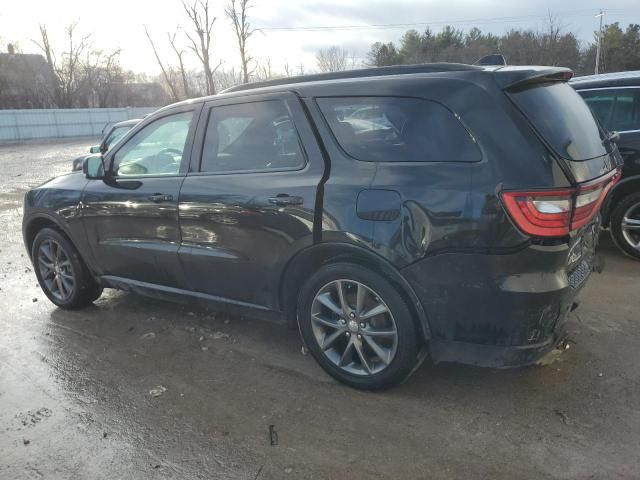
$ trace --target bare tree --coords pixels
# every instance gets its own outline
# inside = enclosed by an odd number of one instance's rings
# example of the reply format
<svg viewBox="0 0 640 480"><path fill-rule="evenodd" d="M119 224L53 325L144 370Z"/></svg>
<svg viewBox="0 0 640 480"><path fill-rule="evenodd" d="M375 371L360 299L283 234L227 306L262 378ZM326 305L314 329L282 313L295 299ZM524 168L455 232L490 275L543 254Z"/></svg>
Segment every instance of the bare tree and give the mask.
<svg viewBox="0 0 640 480"><path fill-rule="evenodd" d="M293 75L292 69L288 61L287 61L284 65L285 76L288 77L294 76Z"/></svg>
<svg viewBox="0 0 640 480"><path fill-rule="evenodd" d="M145 32L148 39L150 43L156 59L158 64L161 69L164 79L170 91L173 101L178 101L179 99L175 80L163 63L158 53L154 43L150 35L146 26L145 27Z"/></svg>
<svg viewBox="0 0 640 480"><path fill-rule="evenodd" d="M272 79L276 76L273 71L271 59L268 57L258 65L258 76L261 81Z"/></svg>
<svg viewBox="0 0 640 480"><path fill-rule="evenodd" d="M50 68L56 78L56 81L54 87L54 94L55 100L59 107L61 96L60 80L57 74L54 52L53 51L48 37L48 33L46 25L42 24L39 27L41 39L40 43L34 40L33 41L42 51L45 56L46 61Z"/></svg>
<svg viewBox="0 0 640 480"><path fill-rule="evenodd" d="M202 63L207 83L207 94L212 95L216 93L216 89L214 79L214 75L217 69L222 65L222 61L213 69L211 65L211 50L212 32L216 17L211 17L209 9L209 0L194 0L193 4L188 4L183 0L182 4L184 9L192 23L196 36L195 38L192 34L186 33L186 34L191 43L191 48Z"/></svg>
<svg viewBox="0 0 640 480"><path fill-rule="evenodd" d="M326 49L320 49L316 56L316 62L318 69L322 72L328 72L343 71L347 69L348 66L349 52L337 46L333 46Z"/></svg>
<svg viewBox="0 0 640 480"><path fill-rule="evenodd" d="M67 26L65 30L68 44L68 51L63 52L61 62L57 62L49 40L46 25L40 25L41 43L34 41L39 48L43 51L47 62L53 70L58 81L58 85L56 89L57 102L59 107L68 108L73 108L74 96L79 87L82 64L81 60L86 50L91 47L90 34L77 38L76 33L77 23L75 22Z"/></svg>
<svg viewBox="0 0 640 480"><path fill-rule="evenodd" d="M178 48L176 44L176 39L177 31L173 35L167 34L170 43L175 53L178 58L180 73L183 85L183 91L185 99L190 97L190 90L189 86L187 73L185 69L183 60L184 50Z"/></svg>
<svg viewBox="0 0 640 480"><path fill-rule="evenodd" d="M83 71L83 83L87 86L88 94L92 98L88 100L91 106L106 107L113 92L114 85L118 80L122 80L122 69L119 64L119 57L122 50L118 49L111 52L106 53L100 50L89 52L82 67Z"/></svg>
<svg viewBox="0 0 640 480"><path fill-rule="evenodd" d="M247 17L247 10L251 7L250 0L231 0L225 9L225 13L227 17L232 23L238 44L240 54L243 79L243 83L248 83L250 74L255 70L249 71L249 64L253 59L249 54L247 50L247 42L256 29L252 29Z"/></svg>
<svg viewBox="0 0 640 480"><path fill-rule="evenodd" d="M216 73L215 77L216 79L216 83L220 88L222 90L238 85L242 83L242 72L238 71L234 68L229 69L231 70L219 69Z"/></svg>
<svg viewBox="0 0 640 480"><path fill-rule="evenodd" d="M85 50L90 47L90 34L83 36L78 40L74 37L77 26L76 21L66 28L66 32L69 50L63 53L63 62L58 74L62 81L63 106L69 108L73 107L73 97L79 85L79 81L81 65L81 58L84 54Z"/></svg>

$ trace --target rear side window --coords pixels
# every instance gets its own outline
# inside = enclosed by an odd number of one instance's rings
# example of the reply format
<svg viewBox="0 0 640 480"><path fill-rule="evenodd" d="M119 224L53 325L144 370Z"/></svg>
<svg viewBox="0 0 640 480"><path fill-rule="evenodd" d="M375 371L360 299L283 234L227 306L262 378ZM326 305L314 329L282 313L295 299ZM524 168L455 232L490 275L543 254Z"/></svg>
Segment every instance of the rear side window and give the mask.
<svg viewBox="0 0 640 480"><path fill-rule="evenodd" d="M588 106L574 89L565 83L553 83L534 86L509 94L515 103L541 135L550 145L557 154L568 160L585 160L601 156L608 153L603 143L604 133L597 124Z"/></svg>
<svg viewBox="0 0 640 480"><path fill-rule="evenodd" d="M213 107L210 112L205 137L200 171L214 173L253 171L272 171L298 169L303 167L305 163L297 132L284 102L279 99L242 104Z"/></svg>
<svg viewBox="0 0 640 480"><path fill-rule="evenodd" d="M621 131L640 130L640 89L614 89L592 90L580 92L594 114L608 130L615 131Z"/></svg>
<svg viewBox="0 0 640 480"><path fill-rule="evenodd" d="M358 160L380 162L473 162L481 160L481 153L473 138L452 112L437 103L423 99L396 97L324 97L316 100L330 128L338 143L347 154Z"/></svg>

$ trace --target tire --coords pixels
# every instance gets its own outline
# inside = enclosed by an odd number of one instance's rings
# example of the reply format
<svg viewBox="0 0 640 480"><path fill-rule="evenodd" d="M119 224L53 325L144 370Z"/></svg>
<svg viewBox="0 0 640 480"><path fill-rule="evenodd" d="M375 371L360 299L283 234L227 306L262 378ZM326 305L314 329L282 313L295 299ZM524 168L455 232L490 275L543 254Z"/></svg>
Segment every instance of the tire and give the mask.
<svg viewBox="0 0 640 480"><path fill-rule="evenodd" d="M610 225L611 234L614 242L623 252L632 257L640 260L640 230L633 230L628 227L636 226L640 228L640 193L634 193L625 197L616 205L611 214ZM634 226L629 220L637 222Z"/></svg>
<svg viewBox="0 0 640 480"><path fill-rule="evenodd" d="M52 228L44 228L36 235L32 247L32 261L36 275L41 288L50 301L59 307L65 309L76 309L88 306L101 295L102 289L96 282L81 258L77 250L64 234Z"/></svg>
<svg viewBox="0 0 640 480"><path fill-rule="evenodd" d="M321 267L301 288L297 308L300 331L307 348L322 368L338 381L355 388L367 390L378 390L392 387L405 380L412 372L418 363L419 345L417 330L410 308L397 290L382 276L362 266L348 263L336 263ZM345 302L341 305L339 289L342 289ZM361 297L360 308L357 300ZM395 336L391 334L395 329Z"/></svg>

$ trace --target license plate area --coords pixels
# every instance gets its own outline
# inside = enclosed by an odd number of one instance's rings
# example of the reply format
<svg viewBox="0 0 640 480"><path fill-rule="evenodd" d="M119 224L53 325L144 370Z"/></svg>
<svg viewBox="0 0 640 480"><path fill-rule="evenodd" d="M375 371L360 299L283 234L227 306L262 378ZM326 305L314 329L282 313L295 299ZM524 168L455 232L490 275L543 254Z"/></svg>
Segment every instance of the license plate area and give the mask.
<svg viewBox="0 0 640 480"><path fill-rule="evenodd" d="M600 216L596 216L593 221L583 227L572 237L569 252L567 259L567 268L569 283L572 288L579 288L589 276L594 266L595 252L598 241L601 221Z"/></svg>

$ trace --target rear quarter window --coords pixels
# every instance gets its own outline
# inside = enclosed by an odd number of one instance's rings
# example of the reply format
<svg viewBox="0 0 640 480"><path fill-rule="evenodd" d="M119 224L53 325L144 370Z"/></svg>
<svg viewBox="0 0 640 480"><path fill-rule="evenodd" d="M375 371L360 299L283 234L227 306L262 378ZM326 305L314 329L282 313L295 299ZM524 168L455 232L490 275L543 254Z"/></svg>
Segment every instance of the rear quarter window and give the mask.
<svg viewBox="0 0 640 480"><path fill-rule="evenodd" d="M358 160L377 162L474 162L482 159L481 152L473 137L451 111L435 102L422 99L398 97L325 97L315 99L337 142L348 155Z"/></svg>

